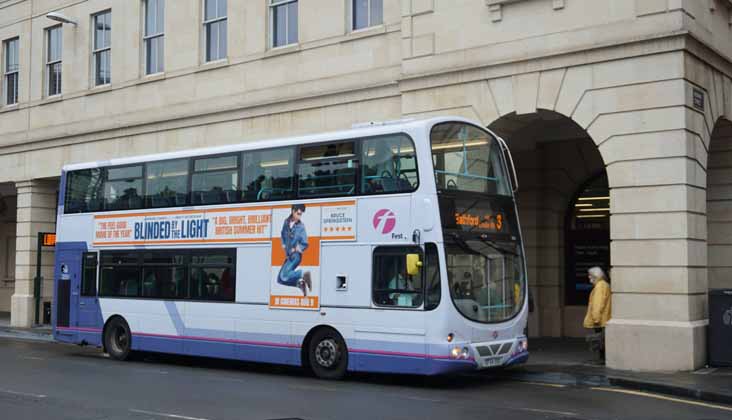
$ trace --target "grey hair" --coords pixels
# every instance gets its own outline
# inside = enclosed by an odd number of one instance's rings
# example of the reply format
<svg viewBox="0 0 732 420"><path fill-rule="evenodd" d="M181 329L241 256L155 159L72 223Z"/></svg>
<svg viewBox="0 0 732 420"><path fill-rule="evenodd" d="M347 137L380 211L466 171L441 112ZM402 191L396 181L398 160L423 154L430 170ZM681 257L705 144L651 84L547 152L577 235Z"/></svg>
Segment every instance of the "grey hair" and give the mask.
<svg viewBox="0 0 732 420"><path fill-rule="evenodd" d="M595 266L588 269L588 274L591 276L596 280L602 279L607 280L607 278L603 270L599 266Z"/></svg>

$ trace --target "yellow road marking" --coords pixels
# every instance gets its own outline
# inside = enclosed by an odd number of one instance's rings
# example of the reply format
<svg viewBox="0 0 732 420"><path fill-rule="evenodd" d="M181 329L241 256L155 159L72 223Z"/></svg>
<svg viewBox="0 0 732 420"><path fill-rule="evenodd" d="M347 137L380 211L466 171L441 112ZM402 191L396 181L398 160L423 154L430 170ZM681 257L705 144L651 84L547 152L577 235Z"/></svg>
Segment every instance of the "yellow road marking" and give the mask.
<svg viewBox="0 0 732 420"><path fill-rule="evenodd" d="M668 401L709 408L732 412L732 407L713 404L677 398L650 393L640 391L612 388L596 387L592 387L591 390L620 393L625 394L645 397L658 399Z"/></svg>

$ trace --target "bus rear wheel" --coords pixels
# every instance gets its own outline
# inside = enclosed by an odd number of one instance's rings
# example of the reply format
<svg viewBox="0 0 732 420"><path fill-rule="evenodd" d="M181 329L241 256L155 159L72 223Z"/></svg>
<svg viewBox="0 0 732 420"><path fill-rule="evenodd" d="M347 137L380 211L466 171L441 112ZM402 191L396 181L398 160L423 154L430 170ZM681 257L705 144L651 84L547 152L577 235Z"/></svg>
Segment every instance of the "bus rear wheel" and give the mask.
<svg viewBox="0 0 732 420"><path fill-rule="evenodd" d="M315 375L322 379L336 380L344 377L347 371L348 359L348 351L345 342L338 332L331 329L326 328L316 331L309 342L308 357L310 368Z"/></svg>
<svg viewBox="0 0 732 420"><path fill-rule="evenodd" d="M104 344L107 352L112 359L123 361L129 358L131 351L131 333L128 324L121 318L115 316L108 324L104 331Z"/></svg>

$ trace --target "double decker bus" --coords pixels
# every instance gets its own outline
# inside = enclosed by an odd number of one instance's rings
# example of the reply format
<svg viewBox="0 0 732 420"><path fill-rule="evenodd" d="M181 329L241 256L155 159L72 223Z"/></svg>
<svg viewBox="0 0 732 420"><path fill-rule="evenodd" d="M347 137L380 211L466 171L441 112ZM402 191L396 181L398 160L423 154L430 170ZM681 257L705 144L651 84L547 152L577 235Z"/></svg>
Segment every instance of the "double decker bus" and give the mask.
<svg viewBox="0 0 732 420"><path fill-rule="evenodd" d="M515 174L505 142L477 124L459 117L367 124L347 131L64 166L58 209L52 333L56 341L101 347L114 359L123 360L137 350L303 366L322 378L340 378L348 371L435 374L506 366L527 361L527 286L524 253L512 185Z"/></svg>

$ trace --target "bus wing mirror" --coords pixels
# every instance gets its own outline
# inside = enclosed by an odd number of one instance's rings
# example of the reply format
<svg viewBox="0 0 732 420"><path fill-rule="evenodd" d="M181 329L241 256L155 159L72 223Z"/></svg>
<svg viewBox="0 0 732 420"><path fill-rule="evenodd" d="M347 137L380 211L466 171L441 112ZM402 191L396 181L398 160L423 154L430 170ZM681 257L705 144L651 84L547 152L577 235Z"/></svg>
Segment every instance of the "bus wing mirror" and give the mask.
<svg viewBox="0 0 732 420"><path fill-rule="evenodd" d="M419 274L420 269L423 265L419 255L419 254L406 254L406 259L407 275L414 276Z"/></svg>

